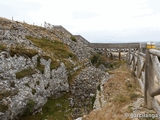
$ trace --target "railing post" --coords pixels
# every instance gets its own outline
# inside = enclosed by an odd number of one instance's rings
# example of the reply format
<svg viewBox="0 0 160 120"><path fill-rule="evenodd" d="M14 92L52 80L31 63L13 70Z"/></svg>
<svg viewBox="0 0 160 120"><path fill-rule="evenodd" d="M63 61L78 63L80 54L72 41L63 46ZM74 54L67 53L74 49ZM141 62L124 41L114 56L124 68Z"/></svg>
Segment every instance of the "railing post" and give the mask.
<svg viewBox="0 0 160 120"><path fill-rule="evenodd" d="M130 52L131 52L129 47L129 62L130 64L131 55L130 57Z"/></svg>
<svg viewBox="0 0 160 120"><path fill-rule="evenodd" d="M121 60L121 49L119 49L119 60Z"/></svg>
<svg viewBox="0 0 160 120"><path fill-rule="evenodd" d="M139 45L138 52L142 52L141 42L140 44L139 42Z"/></svg>
<svg viewBox="0 0 160 120"><path fill-rule="evenodd" d="M106 48L102 48L104 49L104 56L106 59L107 55Z"/></svg>
<svg viewBox="0 0 160 120"><path fill-rule="evenodd" d="M152 61L150 56L149 49L146 50L146 55L145 70L145 87L144 91L145 99L145 104L148 109L152 109L153 108L151 100L151 98L150 94L154 86L154 70Z"/></svg>

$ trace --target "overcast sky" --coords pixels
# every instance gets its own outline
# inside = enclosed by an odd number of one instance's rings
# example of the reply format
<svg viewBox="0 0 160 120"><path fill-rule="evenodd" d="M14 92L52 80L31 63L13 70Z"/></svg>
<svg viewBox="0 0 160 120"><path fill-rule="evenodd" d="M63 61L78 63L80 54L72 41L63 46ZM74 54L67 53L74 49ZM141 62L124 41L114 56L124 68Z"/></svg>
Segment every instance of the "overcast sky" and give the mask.
<svg viewBox="0 0 160 120"><path fill-rule="evenodd" d="M120 42L140 42L146 41L144 42L151 41L160 42L160 0L0 0L0 16L10 19L13 17L16 21L24 21L31 24L35 23L37 25L43 25L45 21L54 25L61 25L73 34L76 35L81 35L89 41L92 42L101 42L105 43Z"/></svg>

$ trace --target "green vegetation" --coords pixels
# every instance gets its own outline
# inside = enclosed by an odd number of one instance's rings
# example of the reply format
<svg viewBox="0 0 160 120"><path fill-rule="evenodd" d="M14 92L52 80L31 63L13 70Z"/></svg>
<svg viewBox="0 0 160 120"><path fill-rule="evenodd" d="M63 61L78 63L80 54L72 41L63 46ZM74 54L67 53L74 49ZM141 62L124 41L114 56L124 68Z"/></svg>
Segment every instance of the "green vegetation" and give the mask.
<svg viewBox="0 0 160 120"><path fill-rule="evenodd" d="M0 104L0 112L4 112L8 109L8 105Z"/></svg>
<svg viewBox="0 0 160 120"><path fill-rule="evenodd" d="M127 98L123 95L121 93L119 94L114 98L114 102L123 102L121 103L126 102Z"/></svg>
<svg viewBox="0 0 160 120"><path fill-rule="evenodd" d="M125 61L123 60L118 60L114 62L113 61L113 66L115 66L115 68L119 68L121 65L125 64Z"/></svg>
<svg viewBox="0 0 160 120"><path fill-rule="evenodd" d="M34 38L30 36L26 36L26 38L32 41L37 47L41 48L41 49L49 54L52 53L54 53L54 57L64 59L64 58L68 58L72 56L74 56L69 50L67 47L68 46L62 43L63 42L56 41L52 41L48 39L42 38L43 39Z"/></svg>
<svg viewBox="0 0 160 120"><path fill-rule="evenodd" d="M10 54L12 57L16 54L17 55L19 55L31 58L37 54L38 54L38 51L32 49L28 49L22 46L16 46L15 48L11 47L10 50Z"/></svg>
<svg viewBox="0 0 160 120"><path fill-rule="evenodd" d="M10 84L11 87L15 87L15 82L13 81L11 81Z"/></svg>
<svg viewBox="0 0 160 120"><path fill-rule="evenodd" d="M40 81L36 81L36 84L39 85L40 83Z"/></svg>
<svg viewBox="0 0 160 120"><path fill-rule="evenodd" d="M32 94L34 95L36 93L36 89L32 88Z"/></svg>
<svg viewBox="0 0 160 120"><path fill-rule="evenodd" d="M64 95L63 97L55 99L51 98L48 99L47 103L43 106L42 111L43 114L39 113L38 113L35 115L29 115L21 117L20 120L45 120L43 119L52 120L71 120L71 114L72 110L69 105L69 100L68 102L69 95L65 94L67 95ZM29 111L30 114L31 109L32 111L33 105L31 104L29 105L28 106L28 107L26 111ZM32 104L32 101L31 102Z"/></svg>
<svg viewBox="0 0 160 120"><path fill-rule="evenodd" d="M140 95L134 93L130 93L130 99L135 100L136 100L136 97L137 99Z"/></svg>
<svg viewBox="0 0 160 120"><path fill-rule="evenodd" d="M34 68L33 70L30 66L28 69L25 69L21 71L16 73L16 78L19 79L24 77L27 76L31 75L35 73Z"/></svg>
<svg viewBox="0 0 160 120"><path fill-rule="evenodd" d="M84 67L83 67L79 69L74 73L73 74L69 73L68 74L68 83L71 84L76 76L79 75L83 68L84 69L86 68Z"/></svg>
<svg viewBox="0 0 160 120"><path fill-rule="evenodd" d="M37 64L36 69L38 69L43 75L44 71L44 65L41 65L40 62L40 57L38 57L37 60Z"/></svg>
<svg viewBox="0 0 160 120"><path fill-rule="evenodd" d="M25 83L25 87L26 86L30 88L29 83Z"/></svg>
<svg viewBox="0 0 160 120"><path fill-rule="evenodd" d="M111 62L107 63L109 64L105 66L110 69L105 72L110 72L110 70L112 70L118 68L124 64L125 64L125 61L123 60L110 60L112 61L108 60ZM111 73L111 74L112 74L113 73Z"/></svg>
<svg viewBox="0 0 160 120"><path fill-rule="evenodd" d="M24 111L24 115L23 116L27 115L32 113L33 109L36 104L34 100L30 99L29 99L27 103L26 107Z"/></svg>
<svg viewBox="0 0 160 120"><path fill-rule="evenodd" d="M96 99L96 96L94 95L91 100L92 102L92 108L93 110L94 103Z"/></svg>
<svg viewBox="0 0 160 120"><path fill-rule="evenodd" d="M57 61L48 56L41 56L41 58L46 59L44 60L48 60L51 59L50 68L50 70L58 68L60 65L61 64ZM38 59L39 63L40 63L40 56Z"/></svg>
<svg viewBox="0 0 160 120"><path fill-rule="evenodd" d="M50 86L49 82L46 87L45 85L45 90L48 89L49 85Z"/></svg>
<svg viewBox="0 0 160 120"><path fill-rule="evenodd" d="M64 63L68 71L71 71L74 67L75 66L71 63L66 61L64 61Z"/></svg>
<svg viewBox="0 0 160 120"><path fill-rule="evenodd" d="M43 58L47 60L50 59L52 60L50 66L51 70L54 69L58 68L60 64L60 62L55 59L58 59L63 62L66 66L69 66L66 68L70 68L70 63L67 61L65 60L70 57L71 59L76 61L77 59L75 55L69 51L68 47L64 43L57 41L55 41L43 38L42 39L34 38L30 36L26 36L26 38L32 41L36 46L40 48L44 51L50 55L50 54L54 54L53 55L52 57L46 56L40 56ZM43 72L43 66L39 64L37 65L37 69L38 69Z"/></svg>
<svg viewBox="0 0 160 120"><path fill-rule="evenodd" d="M60 63L55 60L52 60L50 64L50 70L58 68L60 65Z"/></svg>
<svg viewBox="0 0 160 120"><path fill-rule="evenodd" d="M100 83L97 87L97 90L100 91L101 91Z"/></svg>
<svg viewBox="0 0 160 120"><path fill-rule="evenodd" d="M71 36L70 39L75 42L77 42L76 38L73 36Z"/></svg>
<svg viewBox="0 0 160 120"><path fill-rule="evenodd" d="M2 44L0 44L0 52L6 49L6 46Z"/></svg>
<svg viewBox="0 0 160 120"><path fill-rule="evenodd" d="M105 65L106 64L106 60L105 57L99 54L95 54L89 59L91 59L91 63L97 67L101 64Z"/></svg>

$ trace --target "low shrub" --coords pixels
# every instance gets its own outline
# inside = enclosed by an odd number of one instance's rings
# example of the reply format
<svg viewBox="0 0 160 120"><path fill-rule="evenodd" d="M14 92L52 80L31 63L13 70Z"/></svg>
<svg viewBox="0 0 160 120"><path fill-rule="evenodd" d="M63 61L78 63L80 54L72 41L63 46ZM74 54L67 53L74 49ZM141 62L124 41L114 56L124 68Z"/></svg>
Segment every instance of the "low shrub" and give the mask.
<svg viewBox="0 0 160 120"><path fill-rule="evenodd" d="M96 66L97 68L100 64L104 64L102 65L106 66L106 61L104 57L105 56L103 56L99 54L94 54L90 59L92 64Z"/></svg>
<svg viewBox="0 0 160 120"><path fill-rule="evenodd" d="M76 38L73 36L71 36L70 39L75 42L77 42Z"/></svg>

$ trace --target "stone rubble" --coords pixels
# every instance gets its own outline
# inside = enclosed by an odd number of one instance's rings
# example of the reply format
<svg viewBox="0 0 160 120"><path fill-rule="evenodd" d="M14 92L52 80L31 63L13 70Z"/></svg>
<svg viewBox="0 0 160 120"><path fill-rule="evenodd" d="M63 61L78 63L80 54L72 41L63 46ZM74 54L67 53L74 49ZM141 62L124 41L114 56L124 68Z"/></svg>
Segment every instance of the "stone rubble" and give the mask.
<svg viewBox="0 0 160 120"><path fill-rule="evenodd" d="M75 106L73 107L76 108L77 111L74 112L73 115L74 120L75 118L83 116L84 114L88 114L92 109L93 105L94 104L92 100L95 99L96 96L97 86L100 85L96 83L101 83L102 80L107 79L109 78L109 74L105 72L101 71L103 70L98 69L93 66L88 66L90 67L87 67L80 72L78 76L76 76L73 82L70 87L70 90L72 95L71 99L72 98L70 102L71 106ZM81 108L84 110L79 110L79 108ZM83 107L84 106L86 107Z"/></svg>

